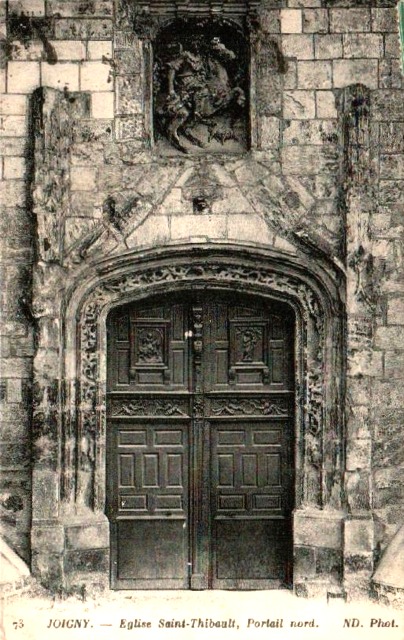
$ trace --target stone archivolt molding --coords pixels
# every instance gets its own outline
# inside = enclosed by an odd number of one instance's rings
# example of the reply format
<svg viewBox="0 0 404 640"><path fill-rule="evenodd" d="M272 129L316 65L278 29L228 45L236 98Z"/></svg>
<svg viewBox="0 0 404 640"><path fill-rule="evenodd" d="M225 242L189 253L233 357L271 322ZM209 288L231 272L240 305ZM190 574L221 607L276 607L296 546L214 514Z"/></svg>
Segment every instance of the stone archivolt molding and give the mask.
<svg viewBox="0 0 404 640"><path fill-rule="evenodd" d="M199 255L177 251L177 255L151 262L133 264L128 258L125 266L103 275L86 290L80 286L82 294L74 293L67 311L69 317L75 316L78 324L76 345L71 339L66 350L69 361L71 386L62 415L66 416L64 431L65 444L62 494L66 502L76 501L76 505L104 511L105 497L106 368L105 364L106 342L106 317L111 308L130 301L176 290L205 289L225 289L265 296L289 302L295 311L297 320L296 381L297 506L303 504L322 506L329 502L331 494L340 496L341 469L339 428L342 420L335 415L336 398L342 397L335 381L339 376L335 332L341 329L335 325L336 311L331 293L307 271L291 266L283 267L280 261L266 260L261 256L236 255L204 250ZM72 361L78 364L75 373L72 368ZM74 312L73 298L78 300ZM227 411L221 404L220 411Z"/></svg>

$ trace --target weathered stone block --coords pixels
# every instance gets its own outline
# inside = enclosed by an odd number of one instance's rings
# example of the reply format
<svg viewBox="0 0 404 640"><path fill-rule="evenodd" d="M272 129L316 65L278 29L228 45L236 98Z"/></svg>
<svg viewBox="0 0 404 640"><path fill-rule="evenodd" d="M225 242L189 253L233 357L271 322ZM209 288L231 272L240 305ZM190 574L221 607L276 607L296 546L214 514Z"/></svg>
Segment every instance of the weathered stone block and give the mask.
<svg viewBox="0 0 404 640"><path fill-rule="evenodd" d="M143 115L132 115L130 116L120 116L115 119L115 129L116 139L124 141L129 140L138 140L138 149L142 149L145 138Z"/></svg>
<svg viewBox="0 0 404 640"><path fill-rule="evenodd" d="M118 50L115 52L114 61L115 68L118 75L133 75L142 73L141 63L141 59L138 48L131 50Z"/></svg>
<svg viewBox="0 0 404 640"><path fill-rule="evenodd" d="M371 436L371 427L369 407L362 405L357 406L351 406L349 410L347 421L348 437L357 439L370 438Z"/></svg>
<svg viewBox="0 0 404 640"><path fill-rule="evenodd" d="M295 544L299 546L318 547L323 547L333 549L341 549L342 541L342 515L335 512L320 512L316 513L312 512L306 512L297 510L294 515L294 524Z"/></svg>
<svg viewBox="0 0 404 640"><path fill-rule="evenodd" d="M7 115L2 118L2 126L0 130L0 138L7 137L21 137L26 135L27 131L27 121L25 116L11 115Z"/></svg>
<svg viewBox="0 0 404 640"><path fill-rule="evenodd" d="M43 585L53 589L60 587L64 581L64 566L62 554L52 553L32 553L32 574L37 577Z"/></svg>
<svg viewBox="0 0 404 640"><path fill-rule="evenodd" d="M314 39L315 59L330 59L342 58L343 52L342 39L342 35L337 34L319 35L315 34Z"/></svg>
<svg viewBox="0 0 404 640"><path fill-rule="evenodd" d="M99 60L103 60L103 58L112 59L113 54L112 41L96 41L94 40L87 43L87 53L88 59L92 61Z"/></svg>
<svg viewBox="0 0 404 640"><path fill-rule="evenodd" d="M286 147L282 149L282 166L284 175L296 175L315 174L324 172L337 164L335 159L328 157L324 150L320 151L319 147L314 145L310 146L309 145L296 147Z"/></svg>
<svg viewBox="0 0 404 640"><path fill-rule="evenodd" d="M337 111L335 97L334 93L331 91L315 91L316 109L316 115L318 118L331 119L337 119Z"/></svg>
<svg viewBox="0 0 404 640"><path fill-rule="evenodd" d="M371 503L370 482L370 478L368 470L356 470L354 471L347 471L345 474L345 486L348 505L352 513L369 511Z"/></svg>
<svg viewBox="0 0 404 640"><path fill-rule="evenodd" d="M51 46L54 48L56 55L57 61L83 61L86 57L86 46L85 42L76 41L68 40L64 41L60 40L55 40L50 42ZM43 86L45 84L42 82Z"/></svg>
<svg viewBox="0 0 404 640"><path fill-rule="evenodd" d="M66 87L70 91L78 91L79 87L79 63L62 63L53 65L43 62L41 64L41 80L43 86L62 90Z"/></svg>
<svg viewBox="0 0 404 640"><path fill-rule="evenodd" d="M371 117L377 121L399 121L404 119L404 103L402 99L402 91L393 89L391 90L379 90L372 95L371 108ZM390 176L395 178L397 176Z"/></svg>
<svg viewBox="0 0 404 640"><path fill-rule="evenodd" d="M385 354L385 377L388 378L400 379L404 378L404 352L386 351Z"/></svg>
<svg viewBox="0 0 404 640"><path fill-rule="evenodd" d="M26 95L17 95L8 94L4 95L0 95L0 115L25 115L27 111L28 104L28 100Z"/></svg>
<svg viewBox="0 0 404 640"><path fill-rule="evenodd" d="M299 61L297 65L297 75L298 81L297 85L299 89L329 89L332 85L332 67L330 61Z"/></svg>
<svg viewBox="0 0 404 640"><path fill-rule="evenodd" d="M30 41L24 47L17 46L13 47L11 59L15 61L41 61L44 57L44 48L42 43L38 41Z"/></svg>
<svg viewBox="0 0 404 640"><path fill-rule="evenodd" d="M98 92L92 94L92 99L91 103L92 115L94 118L111 119L114 117L114 94L111 92Z"/></svg>
<svg viewBox="0 0 404 640"><path fill-rule="evenodd" d="M25 156L26 152L26 142L25 138L2 138L1 143L1 152L3 157L8 156Z"/></svg>
<svg viewBox="0 0 404 640"><path fill-rule="evenodd" d="M2 376L8 378L18 377L21 378L30 378L32 371L32 362L30 358L16 357L9 358L3 358L0 360L1 364L1 368Z"/></svg>
<svg viewBox="0 0 404 640"><path fill-rule="evenodd" d="M282 75L283 89L295 89L297 86L297 64L296 60L288 59L288 67L286 73Z"/></svg>
<svg viewBox="0 0 404 640"><path fill-rule="evenodd" d="M271 148L273 147L278 148L280 136L280 119L275 117L268 117L262 116L260 124L261 124L260 133L260 145L261 149Z"/></svg>
<svg viewBox="0 0 404 640"><path fill-rule="evenodd" d="M15 430L16 432L20 430L20 425L24 425L22 428L22 432L28 435L28 427L30 415L29 407L24 404L20 403L16 404L9 404L7 401L2 408L1 412L2 422L12 425L14 424L17 425ZM16 439L16 433L11 439L10 440ZM7 426L8 432L10 430ZM9 381L7 379L7 384Z"/></svg>
<svg viewBox="0 0 404 640"><path fill-rule="evenodd" d="M72 145L70 149L70 158L73 166L90 166L94 167L96 165L103 169L104 165L104 145L98 141L94 142L78 143ZM97 200L90 196L86 196L92 201ZM109 93L104 95L110 96L113 94ZM93 94L93 98L100 94ZM82 198L85 200L85 196L78 196Z"/></svg>
<svg viewBox="0 0 404 640"><path fill-rule="evenodd" d="M26 190L26 186L24 180L13 180L11 181L3 181L0 196L0 203L9 206L16 206L25 204Z"/></svg>
<svg viewBox="0 0 404 640"><path fill-rule="evenodd" d="M289 91L284 93L284 105L283 116L287 119L313 119L315 116L315 95L313 91Z"/></svg>
<svg viewBox="0 0 404 640"><path fill-rule="evenodd" d="M303 32L308 33L327 33L329 26L328 11L325 9L303 9Z"/></svg>
<svg viewBox="0 0 404 640"><path fill-rule="evenodd" d="M290 34L297 34L302 32L302 11L299 9L281 9L280 14L280 19L281 33Z"/></svg>
<svg viewBox="0 0 404 640"><path fill-rule="evenodd" d="M350 376L358 376L383 377L383 354L380 352L374 352L363 350L365 351L354 351L348 354L348 372Z"/></svg>
<svg viewBox="0 0 404 640"><path fill-rule="evenodd" d="M66 572L69 573L73 571L90 572L107 572L109 569L109 549L89 549L91 550L69 551L66 552L64 566Z"/></svg>
<svg viewBox="0 0 404 640"><path fill-rule="evenodd" d="M5 157L4 160L4 180L24 179L26 172L26 162L25 158L19 157Z"/></svg>
<svg viewBox="0 0 404 640"><path fill-rule="evenodd" d="M395 297L397 298L392 298L388 300L387 307L387 320L388 324L393 324L391 325L400 324L404 324L404 298Z"/></svg>
<svg viewBox="0 0 404 640"><path fill-rule="evenodd" d="M369 469L371 465L372 442L370 438L364 439L349 440L347 446L346 467L347 471L353 471L357 469Z"/></svg>
<svg viewBox="0 0 404 640"><path fill-rule="evenodd" d="M191 236L206 237L210 239L222 238L226 237L226 226L227 219L225 215L202 215L198 216L195 215L191 216L177 216L171 218L171 240L188 238Z"/></svg>
<svg viewBox="0 0 404 640"><path fill-rule="evenodd" d="M276 9L263 9L260 14L260 27L263 32L271 34L280 33L280 11Z"/></svg>
<svg viewBox="0 0 404 640"><path fill-rule="evenodd" d="M400 40L398 34L390 34L384 36L385 43L384 44L384 54L386 58L400 58L401 54L400 47Z"/></svg>
<svg viewBox="0 0 404 640"><path fill-rule="evenodd" d="M294 577L298 579L305 578L313 578L316 574L315 549L311 547L299 546L294 546L294 565L293 569L294 573Z"/></svg>
<svg viewBox="0 0 404 640"><path fill-rule="evenodd" d="M168 218L161 216L150 216L138 227L129 236L126 241L129 247L142 246L156 246L161 245L167 242L170 236L170 230ZM172 217L172 225L176 230L176 225L174 221L177 217Z"/></svg>
<svg viewBox="0 0 404 640"><path fill-rule="evenodd" d="M371 19L370 8L359 8L353 7L348 9L342 8L330 9L330 31L337 33L362 32L370 31L371 25Z"/></svg>
<svg viewBox="0 0 404 640"><path fill-rule="evenodd" d="M10 14L21 15L28 15L38 17L45 16L45 0L10 0L8 10Z"/></svg>
<svg viewBox="0 0 404 640"><path fill-rule="evenodd" d="M33 471L33 519L52 519L58 516L59 493L59 475L57 472L45 469L35 468Z"/></svg>
<svg viewBox="0 0 404 640"><path fill-rule="evenodd" d="M81 549L101 549L109 547L109 522L87 525L67 527L66 530L66 544L68 549L76 550Z"/></svg>
<svg viewBox="0 0 404 640"><path fill-rule="evenodd" d="M21 439L17 442L3 442L0 451L0 463L3 470L8 468L23 467L28 467L30 463L30 450L29 441Z"/></svg>
<svg viewBox="0 0 404 640"><path fill-rule="evenodd" d="M238 241L244 241L249 243L268 244L268 245L272 243L274 239L272 234L262 217L257 215L233 214L228 217L228 223L227 221L228 230L227 234L229 239L234 239Z"/></svg>
<svg viewBox="0 0 404 640"><path fill-rule="evenodd" d="M113 10L113 0L91 0L91 2L86 2L51 0L47 0L47 15L53 15L62 17L71 17L82 18L89 17L93 18L98 17L105 17L112 16Z"/></svg>
<svg viewBox="0 0 404 640"><path fill-rule="evenodd" d="M34 524L31 535L31 541L32 547L35 553L42 553L63 552L65 543L65 536L64 527L61 525L46 526L39 524Z"/></svg>
<svg viewBox="0 0 404 640"><path fill-rule="evenodd" d="M390 154L388 155L381 155L380 160L380 177L386 179L390 178L399 179L404 179L404 154Z"/></svg>
<svg viewBox="0 0 404 640"><path fill-rule="evenodd" d="M83 167L73 166L70 173L71 185L72 191L91 191L95 189L96 185L96 169L91 167Z"/></svg>
<svg viewBox="0 0 404 640"><path fill-rule="evenodd" d="M352 33L343 35L343 52L344 58L380 58L383 54L383 39L381 35L368 33L363 34L361 33Z"/></svg>
<svg viewBox="0 0 404 640"><path fill-rule="evenodd" d="M94 213L95 203L96 198L94 196L93 192L78 191L72 193L71 198L71 206L70 213L72 217L93 217Z"/></svg>
<svg viewBox="0 0 404 640"><path fill-rule="evenodd" d="M329 120L312 120L306 121L300 120L292 120L284 124L286 125L283 132L283 144L288 145L323 145L327 139L332 139L336 132L336 123Z"/></svg>
<svg viewBox="0 0 404 640"><path fill-rule="evenodd" d="M398 349L404 349L404 326L394 326L390 327L380 326L376 328L375 339L375 345L377 348L389 350ZM402 317L402 322L404 319Z"/></svg>
<svg viewBox="0 0 404 640"><path fill-rule="evenodd" d="M7 403L19 403L23 401L22 392L22 381L19 377L14 379L9 379L5 382L7 382Z"/></svg>
<svg viewBox="0 0 404 640"><path fill-rule="evenodd" d="M139 74L129 76L118 76L116 80L117 94L117 113L124 115L141 114L143 109L142 106L143 98L141 78Z"/></svg>
<svg viewBox="0 0 404 640"><path fill-rule="evenodd" d="M379 187L379 198L380 204L389 205L393 205L396 209L396 205L404 204L404 180L401 181L397 180L380 180Z"/></svg>
<svg viewBox="0 0 404 640"><path fill-rule="evenodd" d="M387 8L371 8L371 19L372 31L379 32L398 32L398 26L397 11L396 7L389 7Z"/></svg>
<svg viewBox="0 0 404 640"><path fill-rule="evenodd" d="M380 123L380 147L387 153L404 153L404 122L392 122L388 123Z"/></svg>
<svg viewBox="0 0 404 640"><path fill-rule="evenodd" d="M40 63L35 61L11 61L8 63L7 78L7 87L9 93L26 94L30 93L40 85Z"/></svg>
<svg viewBox="0 0 404 640"><path fill-rule="evenodd" d="M284 35L282 38L282 50L285 57L297 58L299 60L309 60L314 58L314 47L313 36L306 34L294 34L290 35Z"/></svg>
<svg viewBox="0 0 404 640"><path fill-rule="evenodd" d="M334 87L340 88L359 83L364 84L372 89L378 88L378 64L377 60L359 59L361 60L335 60L333 63L333 81Z"/></svg>
<svg viewBox="0 0 404 640"><path fill-rule="evenodd" d="M110 65L97 61L88 61L81 64L80 73L80 89L83 91L113 91L113 84Z"/></svg>
<svg viewBox="0 0 404 640"><path fill-rule="evenodd" d="M83 19L79 20L71 18L62 18L55 21L55 38L63 40L82 40L91 39L98 40L105 39L109 40L112 38L113 30L112 19Z"/></svg>
<svg viewBox="0 0 404 640"><path fill-rule="evenodd" d="M343 562L341 550L330 548L332 549L324 548L317 548L316 553L315 570L317 576L327 576L328 578L332 577L338 580L342 577L342 568Z"/></svg>
<svg viewBox="0 0 404 640"><path fill-rule="evenodd" d="M401 60L392 58L394 59L385 59L379 61L379 88L400 88L404 85L404 81L401 70Z"/></svg>

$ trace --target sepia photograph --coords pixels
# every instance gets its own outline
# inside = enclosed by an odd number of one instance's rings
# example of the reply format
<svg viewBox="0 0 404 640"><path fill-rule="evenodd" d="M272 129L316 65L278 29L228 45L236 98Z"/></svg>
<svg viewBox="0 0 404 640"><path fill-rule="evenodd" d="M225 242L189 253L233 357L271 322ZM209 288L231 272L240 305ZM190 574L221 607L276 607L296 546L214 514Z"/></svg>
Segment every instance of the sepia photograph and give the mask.
<svg viewBox="0 0 404 640"><path fill-rule="evenodd" d="M404 0L0 0L0 263L1 267L0 382L0 640L100 639L179 640L404 640Z"/></svg>

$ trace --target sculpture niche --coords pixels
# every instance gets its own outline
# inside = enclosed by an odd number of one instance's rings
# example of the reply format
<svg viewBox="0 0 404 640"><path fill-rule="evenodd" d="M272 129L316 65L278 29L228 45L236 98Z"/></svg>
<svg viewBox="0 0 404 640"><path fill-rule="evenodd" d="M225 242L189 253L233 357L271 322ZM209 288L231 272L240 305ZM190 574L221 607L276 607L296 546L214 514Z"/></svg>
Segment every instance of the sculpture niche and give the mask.
<svg viewBox="0 0 404 640"><path fill-rule="evenodd" d="M155 127L158 139L163 140L162 147L168 149L167 143L173 148L183 153L194 153L204 149L208 151L240 151L246 148L247 95L246 86L246 48L244 38L229 24L213 23L207 20L178 21L159 33L155 47L154 91Z"/></svg>

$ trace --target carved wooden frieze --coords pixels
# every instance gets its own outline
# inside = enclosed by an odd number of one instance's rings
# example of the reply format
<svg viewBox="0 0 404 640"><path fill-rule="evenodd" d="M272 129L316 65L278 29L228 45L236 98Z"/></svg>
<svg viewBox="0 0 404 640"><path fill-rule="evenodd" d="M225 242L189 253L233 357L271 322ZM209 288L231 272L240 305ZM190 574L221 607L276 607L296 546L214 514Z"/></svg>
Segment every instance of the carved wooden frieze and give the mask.
<svg viewBox="0 0 404 640"><path fill-rule="evenodd" d="M157 416L172 417L187 417L189 414L188 401L183 399L177 398L171 400L147 397L143 397L138 399L129 398L114 398L110 401L109 414L113 417Z"/></svg>
<svg viewBox="0 0 404 640"><path fill-rule="evenodd" d="M240 399L234 398L221 398L212 400L210 409L212 415L218 417L251 415L281 417L286 417L291 414L287 399L268 397L260 397L258 398L244 398Z"/></svg>

